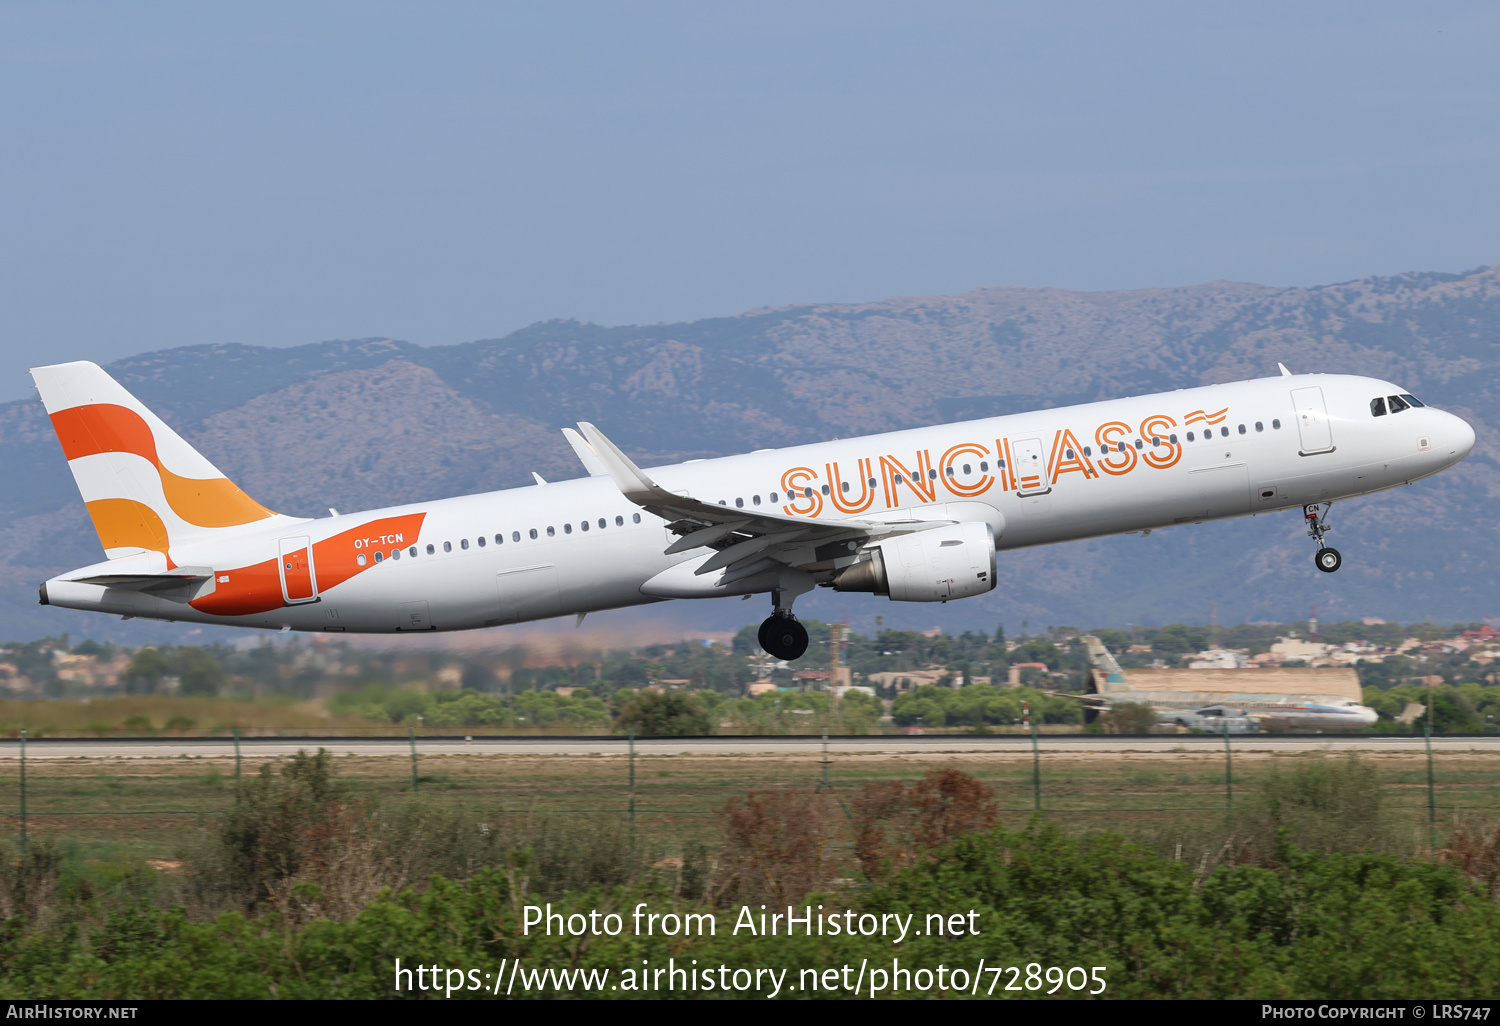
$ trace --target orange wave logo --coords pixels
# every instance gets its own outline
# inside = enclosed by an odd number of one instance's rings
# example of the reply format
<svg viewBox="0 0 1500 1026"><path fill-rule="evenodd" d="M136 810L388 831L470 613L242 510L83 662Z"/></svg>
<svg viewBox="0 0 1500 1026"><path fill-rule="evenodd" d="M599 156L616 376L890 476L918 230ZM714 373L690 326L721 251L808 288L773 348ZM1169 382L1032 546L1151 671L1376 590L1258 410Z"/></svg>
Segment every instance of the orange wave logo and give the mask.
<svg viewBox="0 0 1500 1026"><path fill-rule="evenodd" d="M1206 423L1210 425L1217 425L1225 419L1228 411L1227 407L1218 411L1210 413L1203 410L1194 411L1185 415L1184 424L1189 425L1197 423Z"/></svg>
<svg viewBox="0 0 1500 1026"><path fill-rule="evenodd" d="M107 452L131 453L149 461L157 470L168 506L182 520L197 527L216 528L239 526L275 516L273 512L260 505L225 477L202 479L179 477L164 466L158 455L156 441L148 424L134 411L114 404L95 404L64 409L50 416L68 461ZM106 499L87 503L101 536L142 538L166 533L159 516L140 503L125 499ZM164 550L166 545L123 542L119 544Z"/></svg>

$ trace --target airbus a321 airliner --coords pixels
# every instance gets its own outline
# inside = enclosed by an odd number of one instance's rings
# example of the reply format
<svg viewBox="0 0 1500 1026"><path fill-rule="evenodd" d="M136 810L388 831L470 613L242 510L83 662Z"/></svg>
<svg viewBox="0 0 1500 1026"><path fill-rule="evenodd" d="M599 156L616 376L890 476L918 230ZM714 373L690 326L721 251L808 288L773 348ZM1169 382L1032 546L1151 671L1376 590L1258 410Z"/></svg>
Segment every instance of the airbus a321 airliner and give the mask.
<svg viewBox="0 0 1500 1026"><path fill-rule="evenodd" d="M774 611L759 630L762 647L779 659L797 659L807 648L807 632L792 615L793 600L819 586L910 602L941 602L984 594L998 586L997 551L1301 507L1321 572L1337 571L1341 554L1324 543L1331 502L1410 483L1456 464L1472 449L1476 434L1464 420L1425 405L1394 383L1358 376L1290 374L1035 412L641 469L591 423L564 432L590 476L507 490L308 520L274 513L253 500L96 364L76 362L36 368L32 373L107 557L41 585L41 603L132 617L302 631L397 632L471 629L678 599L769 594Z"/></svg>

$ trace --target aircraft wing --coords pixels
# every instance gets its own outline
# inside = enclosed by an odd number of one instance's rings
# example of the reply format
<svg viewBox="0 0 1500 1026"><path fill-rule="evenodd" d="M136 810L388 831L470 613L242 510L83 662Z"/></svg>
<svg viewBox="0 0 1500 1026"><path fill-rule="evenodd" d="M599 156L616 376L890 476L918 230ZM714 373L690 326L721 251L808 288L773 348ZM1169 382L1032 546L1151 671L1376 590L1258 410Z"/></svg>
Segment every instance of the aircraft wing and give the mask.
<svg viewBox="0 0 1500 1026"><path fill-rule="evenodd" d="M719 582L724 585L771 570L778 564L801 568L832 569L851 563L869 541L947 525L951 520L893 523L865 520L823 520L721 506L671 492L652 480L591 423L581 422L578 427L592 451L626 499L667 522L669 530L680 537L666 548L668 555L703 547L719 550L694 571L697 576L723 570Z"/></svg>

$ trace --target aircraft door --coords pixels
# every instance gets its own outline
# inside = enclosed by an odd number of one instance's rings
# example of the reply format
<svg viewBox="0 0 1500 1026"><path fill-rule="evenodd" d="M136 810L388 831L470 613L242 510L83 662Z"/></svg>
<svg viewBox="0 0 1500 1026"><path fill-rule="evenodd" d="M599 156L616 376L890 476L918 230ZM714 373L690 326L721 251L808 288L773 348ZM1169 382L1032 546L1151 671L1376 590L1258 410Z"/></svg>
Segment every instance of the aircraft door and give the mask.
<svg viewBox="0 0 1500 1026"><path fill-rule="evenodd" d="M1011 439L1009 445L1012 464L1011 475L1018 495L1041 494L1050 491L1046 476L1046 462L1042 443L1039 438Z"/></svg>
<svg viewBox="0 0 1500 1026"><path fill-rule="evenodd" d="M317 597L312 552L308 537L282 538L279 544L280 558L278 562L284 598L287 605L312 601Z"/></svg>
<svg viewBox="0 0 1500 1026"><path fill-rule="evenodd" d="M1320 387L1311 386L1292 390L1291 396L1296 414L1300 438L1302 455L1334 451L1334 446L1324 396Z"/></svg>

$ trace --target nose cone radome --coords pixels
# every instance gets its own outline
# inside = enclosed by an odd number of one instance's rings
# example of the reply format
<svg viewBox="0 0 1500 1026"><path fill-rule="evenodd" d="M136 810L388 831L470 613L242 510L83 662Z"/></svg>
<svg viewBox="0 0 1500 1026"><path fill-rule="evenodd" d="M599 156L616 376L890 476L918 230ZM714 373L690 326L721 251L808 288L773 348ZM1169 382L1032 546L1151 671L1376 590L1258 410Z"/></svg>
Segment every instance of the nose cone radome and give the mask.
<svg viewBox="0 0 1500 1026"><path fill-rule="evenodd" d="M1449 440L1450 455L1455 462L1461 460L1469 454L1475 445L1476 437L1473 427L1461 418L1450 414L1450 423L1447 429Z"/></svg>

